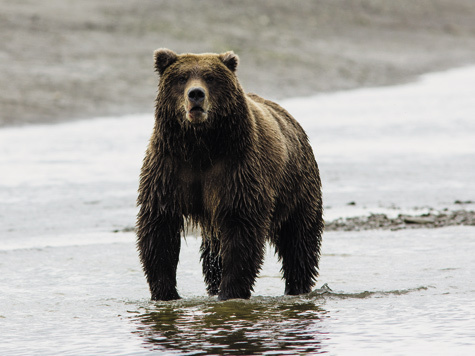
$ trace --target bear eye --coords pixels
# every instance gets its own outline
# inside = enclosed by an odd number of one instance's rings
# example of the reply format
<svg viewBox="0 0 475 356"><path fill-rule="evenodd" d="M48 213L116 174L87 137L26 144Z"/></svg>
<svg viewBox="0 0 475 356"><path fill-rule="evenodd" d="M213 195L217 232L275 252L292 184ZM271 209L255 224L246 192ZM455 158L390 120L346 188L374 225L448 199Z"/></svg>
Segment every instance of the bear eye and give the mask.
<svg viewBox="0 0 475 356"><path fill-rule="evenodd" d="M207 84L210 84L214 82L215 80L216 79L212 76L207 76L205 79L205 82L206 80Z"/></svg>
<svg viewBox="0 0 475 356"><path fill-rule="evenodd" d="M188 83L187 82L187 77L185 76L181 76L179 77L178 78L178 83L183 85L184 84Z"/></svg>

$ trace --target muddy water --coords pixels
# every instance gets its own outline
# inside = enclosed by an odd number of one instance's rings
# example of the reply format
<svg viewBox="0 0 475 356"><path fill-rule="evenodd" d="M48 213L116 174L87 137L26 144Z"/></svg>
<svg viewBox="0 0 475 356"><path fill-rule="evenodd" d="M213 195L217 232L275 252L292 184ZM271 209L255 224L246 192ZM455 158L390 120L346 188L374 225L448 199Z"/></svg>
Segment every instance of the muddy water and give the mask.
<svg viewBox="0 0 475 356"><path fill-rule="evenodd" d="M372 354L404 355L409 354L468 354L475 346L475 314L475 229L471 227L451 227L432 230L333 232L326 234L321 267L322 273L315 291L305 296L285 298L277 260L270 248L252 299L247 301L233 300L222 302L206 296L199 264L199 240L191 236L183 243L178 274L178 288L184 299L172 302L151 302L135 250L133 233L63 236L63 244L55 239L36 239L34 243L12 244L0 251L0 326L0 351L2 355L89 355L93 354L146 355L152 350L165 354L311 354L328 353L337 355Z"/></svg>

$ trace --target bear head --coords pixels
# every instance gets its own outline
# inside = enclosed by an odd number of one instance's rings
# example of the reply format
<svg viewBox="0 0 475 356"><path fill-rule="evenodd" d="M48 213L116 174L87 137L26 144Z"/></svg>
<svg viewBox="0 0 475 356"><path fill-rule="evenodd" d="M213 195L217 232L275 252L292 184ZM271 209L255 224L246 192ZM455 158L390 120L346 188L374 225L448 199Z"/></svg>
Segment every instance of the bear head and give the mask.
<svg viewBox="0 0 475 356"><path fill-rule="evenodd" d="M157 99L157 111L166 110L166 116L173 116L179 119L185 125L199 126L214 120L218 117L223 118L230 114L238 105L243 94L235 73L239 60L238 56L231 51L219 54L178 54L168 49L161 48L154 52L154 58L155 68L160 77Z"/></svg>

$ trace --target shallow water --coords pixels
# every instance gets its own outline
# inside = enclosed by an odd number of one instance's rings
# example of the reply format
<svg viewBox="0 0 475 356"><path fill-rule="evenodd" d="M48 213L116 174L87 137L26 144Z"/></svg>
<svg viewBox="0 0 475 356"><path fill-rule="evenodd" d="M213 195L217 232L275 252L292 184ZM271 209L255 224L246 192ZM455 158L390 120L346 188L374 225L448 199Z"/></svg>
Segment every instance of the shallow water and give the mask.
<svg viewBox="0 0 475 356"><path fill-rule="evenodd" d="M199 240L189 236L183 244L178 273L178 289L184 299L168 303L151 302L131 232L114 232L134 225L136 211L135 201L140 165L153 122L149 114L69 123L4 129L0 133L0 355L145 355L154 350L163 354L267 354L401 355L414 354L446 355L471 354L475 348L475 227L457 227L398 231L328 232L324 234L321 274L315 291L306 296L284 297L279 264L270 248L251 300L221 302L206 296L199 263ZM454 208L454 201L475 201L475 101L475 67L422 77L419 82L396 87L368 89L286 101L282 104L301 121L309 134L322 174L326 219L374 213L422 212L428 207L437 209ZM473 202L455 208L474 209Z"/></svg>
<svg viewBox="0 0 475 356"><path fill-rule="evenodd" d="M282 296L284 285L280 278L279 265L270 248L267 253L266 260L252 298L247 301L233 300L222 302L206 296L199 265L199 240L191 236L183 243L178 274L178 287L183 299L171 302L152 302L136 256L133 233L91 235L90 243L83 245L79 236L71 240L71 245L25 247L0 251L1 260L0 351L2 355L69 355L109 354L114 355L144 355L156 349L166 354L316 354L320 353L341 354L468 354L475 346L474 339L475 281L473 269L475 262L475 227L451 227L436 230L374 231L353 233L335 232L327 233L321 263L320 288L305 296L293 297Z"/></svg>

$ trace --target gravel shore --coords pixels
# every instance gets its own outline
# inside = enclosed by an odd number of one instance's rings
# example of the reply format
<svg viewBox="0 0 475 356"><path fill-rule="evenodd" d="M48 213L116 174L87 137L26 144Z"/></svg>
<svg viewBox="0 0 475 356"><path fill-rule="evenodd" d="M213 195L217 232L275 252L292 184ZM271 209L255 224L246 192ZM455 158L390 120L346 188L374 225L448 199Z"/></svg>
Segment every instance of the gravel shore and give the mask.
<svg viewBox="0 0 475 356"><path fill-rule="evenodd" d="M432 211L419 215L414 215L400 214L394 218L389 217L385 214L372 214L368 216L362 216L345 218L341 218L331 221L325 223L325 231L352 231L373 230L377 229L382 230L394 230L424 228L436 228L461 225L468 226L475 226L475 211L462 210L450 211L447 210L442 212Z"/></svg>
<svg viewBox="0 0 475 356"><path fill-rule="evenodd" d="M245 89L273 99L309 95L321 92L348 89L364 86L378 86L410 81L420 74L475 63L475 3L471 0L402 0L393 2L380 0L333 0L213 1L134 0L126 1L84 0L80 2L69 0L33 1L0 0L0 80L4 86L0 96L0 126L58 122L73 119L144 112L152 112L157 80L152 64L152 52L159 47L167 47L179 52L218 52L233 50L241 57L239 76Z"/></svg>

